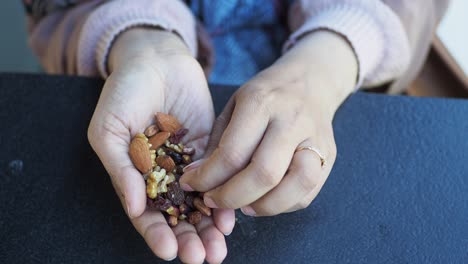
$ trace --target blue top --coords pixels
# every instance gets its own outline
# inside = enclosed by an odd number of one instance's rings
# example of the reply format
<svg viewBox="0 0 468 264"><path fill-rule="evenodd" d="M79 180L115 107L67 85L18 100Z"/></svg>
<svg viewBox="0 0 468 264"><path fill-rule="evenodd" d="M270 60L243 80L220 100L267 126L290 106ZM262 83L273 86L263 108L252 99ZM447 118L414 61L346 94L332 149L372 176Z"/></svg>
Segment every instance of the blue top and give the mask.
<svg viewBox="0 0 468 264"><path fill-rule="evenodd" d="M209 79L209 83L240 85L246 82L258 72L269 66L280 56L282 46L287 37L286 16L292 0L241 0L219 1L194 0L187 1L195 15L204 25L212 40L215 51L215 63L213 71Z"/></svg>

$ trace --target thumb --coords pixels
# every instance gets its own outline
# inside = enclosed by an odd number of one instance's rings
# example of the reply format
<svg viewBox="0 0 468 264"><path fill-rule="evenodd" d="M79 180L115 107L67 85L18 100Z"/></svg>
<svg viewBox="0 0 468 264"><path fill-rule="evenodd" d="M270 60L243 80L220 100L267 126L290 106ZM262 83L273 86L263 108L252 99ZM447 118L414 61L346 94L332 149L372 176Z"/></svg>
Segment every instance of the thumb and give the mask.
<svg viewBox="0 0 468 264"><path fill-rule="evenodd" d="M234 101L233 97L231 97L222 112L217 118L214 124L208 143L204 157L205 158L209 157L214 151L217 147L225 130L229 123L234 109L235 104Z"/></svg>
<svg viewBox="0 0 468 264"><path fill-rule="evenodd" d="M224 132L230 121L235 105L233 97L232 96L226 105L222 112L217 118L214 124L207 144L204 153L200 159L193 162L184 168L184 172L189 170L193 170L201 166L206 160L214 151L218 146Z"/></svg>
<svg viewBox="0 0 468 264"><path fill-rule="evenodd" d="M146 203L145 182L140 172L133 165L128 154L129 142L108 132L99 136L90 128L88 135L89 142L101 161L111 178L112 183L127 214L131 219L140 216L144 211L146 207Z"/></svg>

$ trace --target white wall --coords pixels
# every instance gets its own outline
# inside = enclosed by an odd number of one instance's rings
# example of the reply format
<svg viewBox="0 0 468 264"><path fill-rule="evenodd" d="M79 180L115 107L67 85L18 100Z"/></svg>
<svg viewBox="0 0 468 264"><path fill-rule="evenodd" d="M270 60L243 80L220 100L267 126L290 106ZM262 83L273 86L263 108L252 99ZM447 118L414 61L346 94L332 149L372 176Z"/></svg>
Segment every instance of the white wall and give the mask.
<svg viewBox="0 0 468 264"><path fill-rule="evenodd" d="M451 5L448 10L437 31L437 34L441 39L452 55L457 61L460 66L464 69L466 75L468 76L468 0L452 0Z"/></svg>

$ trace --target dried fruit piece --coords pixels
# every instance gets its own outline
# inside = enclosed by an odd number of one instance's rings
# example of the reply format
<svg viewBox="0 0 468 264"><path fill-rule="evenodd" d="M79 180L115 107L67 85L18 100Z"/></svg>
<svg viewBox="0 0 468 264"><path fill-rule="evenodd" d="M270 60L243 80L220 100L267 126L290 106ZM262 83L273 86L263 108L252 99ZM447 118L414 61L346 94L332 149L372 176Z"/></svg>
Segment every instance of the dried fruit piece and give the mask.
<svg viewBox="0 0 468 264"><path fill-rule="evenodd" d="M152 146L151 145L151 150L156 150L165 144L165 143L170 136L170 133L168 132L160 132L149 138L149 142Z"/></svg>
<svg viewBox="0 0 468 264"><path fill-rule="evenodd" d="M197 197L196 197L193 202L194 207L198 210L204 215L207 216L211 216L211 208L207 207L204 203L204 202L201 198Z"/></svg>
<svg viewBox="0 0 468 264"><path fill-rule="evenodd" d="M193 225L195 225L199 223L201 221L202 217L202 213L198 211L195 211L188 214L188 222Z"/></svg>
<svg viewBox="0 0 468 264"><path fill-rule="evenodd" d="M195 196L192 194L190 193L186 195L185 200L185 204L187 204L190 208L194 208L194 204L193 203Z"/></svg>
<svg viewBox="0 0 468 264"><path fill-rule="evenodd" d="M154 199L147 199L147 205L150 209L154 209L162 211L166 211L168 209L172 206L172 203L167 199L162 198L164 197L158 196L153 200Z"/></svg>
<svg viewBox="0 0 468 264"><path fill-rule="evenodd" d="M175 167L175 163L171 157L167 155L162 155L164 156L159 156L156 158L156 162L158 166L165 169L167 172L171 172Z"/></svg>
<svg viewBox="0 0 468 264"><path fill-rule="evenodd" d="M153 166L151 158L150 147L148 143L148 140L144 134L138 134L131 142L129 148L129 154L132 161L135 167L143 174L149 173L152 170Z"/></svg>
<svg viewBox="0 0 468 264"><path fill-rule="evenodd" d="M183 162L188 165L188 164L192 163L192 160L190 156L188 155L182 155Z"/></svg>
<svg viewBox="0 0 468 264"><path fill-rule="evenodd" d="M168 224L172 227L173 227L177 226L178 222L178 217L170 215L168 219Z"/></svg>
<svg viewBox="0 0 468 264"><path fill-rule="evenodd" d="M185 220L187 217L187 215L183 214L182 213L179 217L179 220Z"/></svg>
<svg viewBox="0 0 468 264"><path fill-rule="evenodd" d="M163 131L167 132L174 133L183 127L181 125L176 118L168 114L167 114L159 112L157 113L156 114L156 122L160 130Z"/></svg>
<svg viewBox="0 0 468 264"><path fill-rule="evenodd" d="M184 147L182 151L182 154L189 155L194 155L195 153L195 148L189 147Z"/></svg>
<svg viewBox="0 0 468 264"><path fill-rule="evenodd" d="M176 164L179 164L183 162L183 160L182 155L181 155L173 150L167 149L169 150L165 151L166 155L169 155L173 160Z"/></svg>
<svg viewBox="0 0 468 264"><path fill-rule="evenodd" d="M152 125L146 128L146 130L144 132L145 136L149 138L153 136L159 132L159 129L156 124Z"/></svg>
<svg viewBox="0 0 468 264"><path fill-rule="evenodd" d="M169 214L169 215L177 217L181 214L180 213L179 209L173 206L172 206L170 207L165 211Z"/></svg>
<svg viewBox="0 0 468 264"><path fill-rule="evenodd" d="M186 214L190 212L190 210L189 206L184 203L183 203L179 206L179 210L181 214Z"/></svg>
<svg viewBox="0 0 468 264"><path fill-rule="evenodd" d="M180 188L180 186L178 182L173 182L168 185L167 198L175 205L180 205L184 203L185 199L185 195L184 191Z"/></svg>
<svg viewBox="0 0 468 264"><path fill-rule="evenodd" d="M177 165L175 171L176 174L181 175L184 173L183 170L185 166L183 165Z"/></svg>
<svg viewBox="0 0 468 264"><path fill-rule="evenodd" d="M169 139L170 143L175 144L179 144L184 136L189 132L189 130L185 128L182 128L173 133Z"/></svg>

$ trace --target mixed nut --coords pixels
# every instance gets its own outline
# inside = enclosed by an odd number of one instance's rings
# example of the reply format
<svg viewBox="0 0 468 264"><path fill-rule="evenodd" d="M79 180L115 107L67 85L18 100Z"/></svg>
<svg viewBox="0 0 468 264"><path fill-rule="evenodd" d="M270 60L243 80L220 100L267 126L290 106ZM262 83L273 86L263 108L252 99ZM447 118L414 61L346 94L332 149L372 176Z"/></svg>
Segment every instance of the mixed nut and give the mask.
<svg viewBox="0 0 468 264"><path fill-rule="evenodd" d="M186 192L180 188L179 181L185 167L192 162L192 157L195 153L195 149L185 146L181 142L184 136L188 133L188 129L184 128L175 117L162 113L156 113L155 118L156 124L150 126L142 133L136 135L130 143L129 152L130 157L134 165L143 175L146 182L147 204L147 208L158 210L164 213L167 217L168 224L173 227L177 225L179 221L187 221L191 224L195 225L201 221L202 215L211 216L211 209L204 204L203 199L203 194L195 192Z"/></svg>

